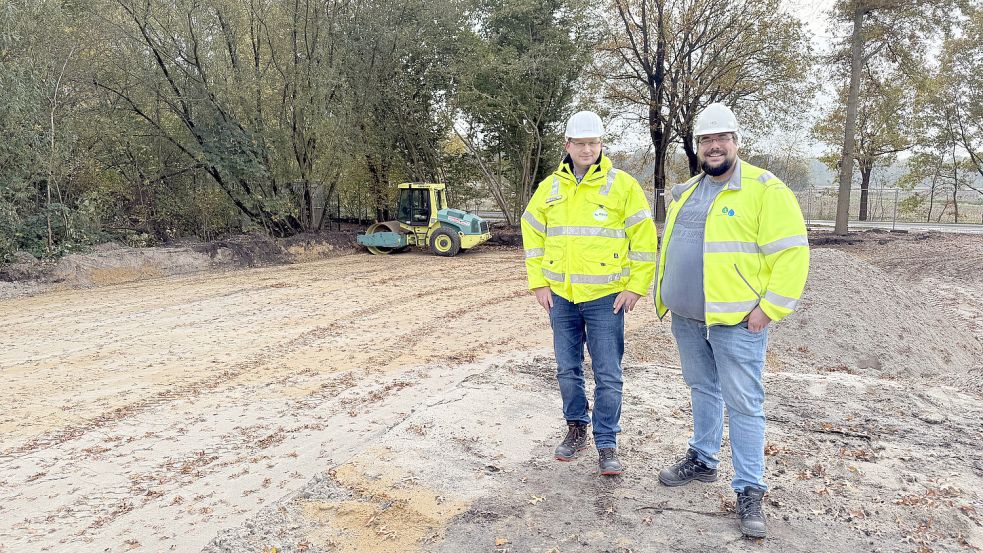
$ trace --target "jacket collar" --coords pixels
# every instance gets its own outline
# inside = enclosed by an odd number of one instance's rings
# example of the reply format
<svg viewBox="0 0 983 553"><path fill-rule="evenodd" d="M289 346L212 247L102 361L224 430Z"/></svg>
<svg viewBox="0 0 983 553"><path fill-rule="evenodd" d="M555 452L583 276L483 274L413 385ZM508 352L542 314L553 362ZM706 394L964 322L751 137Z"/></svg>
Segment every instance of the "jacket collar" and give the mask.
<svg viewBox="0 0 983 553"><path fill-rule="evenodd" d="M673 200L678 201L687 190L700 182L705 175L703 171L696 175L685 182L672 186L671 193ZM734 173L731 177L727 184L727 189L738 191L742 189L741 181L745 162L738 157L737 160L737 166Z"/></svg>
<svg viewBox="0 0 983 553"><path fill-rule="evenodd" d="M581 184L592 184L599 179L604 177L613 166L611 160L602 152L595 163L591 165L581 181ZM569 154L567 154L555 172L556 175L564 178L568 178L576 182L576 178L573 171L573 163Z"/></svg>

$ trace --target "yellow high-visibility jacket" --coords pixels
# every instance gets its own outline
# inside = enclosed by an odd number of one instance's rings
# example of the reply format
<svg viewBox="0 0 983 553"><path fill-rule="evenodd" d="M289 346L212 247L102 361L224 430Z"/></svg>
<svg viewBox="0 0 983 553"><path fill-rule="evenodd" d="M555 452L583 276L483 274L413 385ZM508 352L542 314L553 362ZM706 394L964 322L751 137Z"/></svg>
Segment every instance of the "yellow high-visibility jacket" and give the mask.
<svg viewBox="0 0 983 553"><path fill-rule="evenodd" d="M658 240L650 206L640 185L627 173L614 169L608 157L602 155L598 163L592 165L578 186L568 156L553 174L540 183L521 219L521 225L529 289L548 286L558 295L574 303L580 303L628 290L643 296L647 294L655 274Z"/></svg>
<svg viewBox="0 0 983 553"><path fill-rule="evenodd" d="M761 168L740 160L740 182L730 184L718 194L711 206L706 220L703 255L705 304L705 320L708 325L734 325L740 323L758 305L770 319L777 321L793 312L805 286L809 268L809 251L806 229L800 208L792 191L778 178ZM659 258L659 274L654 295L659 318L664 317L667 311L661 296L661 277L665 272L667 250L676 217L681 207L692 194L704 174L700 174L686 182L673 187Z"/></svg>

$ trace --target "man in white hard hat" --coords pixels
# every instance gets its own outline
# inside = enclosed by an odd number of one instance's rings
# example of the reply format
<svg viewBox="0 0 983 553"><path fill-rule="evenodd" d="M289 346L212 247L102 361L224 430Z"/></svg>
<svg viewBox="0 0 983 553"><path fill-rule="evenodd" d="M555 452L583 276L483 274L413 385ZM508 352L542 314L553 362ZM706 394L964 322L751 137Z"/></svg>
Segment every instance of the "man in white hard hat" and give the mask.
<svg viewBox="0 0 983 553"><path fill-rule="evenodd" d="M767 487L764 480L764 458L765 432L763 372L769 324L792 313L804 288L809 266L809 252L805 226L797 201L787 186L773 174L739 159L740 132L734 113L721 103L708 105L695 120L694 133L701 173L671 189L672 202L668 208L654 297L660 319L671 310L672 332L678 346L684 380L691 389L693 428L687 453L674 464L660 471L659 480L667 486L679 486L693 481L710 482L717 480L718 454L721 446L725 405L728 417L735 490L741 532L751 537L764 537L767 531L761 502Z"/></svg>
<svg viewBox="0 0 983 553"><path fill-rule="evenodd" d="M657 254L657 237L649 203L636 180L623 171L616 170L602 148L603 126L599 115L584 110L571 116L566 127L565 158L553 174L540 183L521 219L528 283L538 302L548 312L553 332L558 380L568 434L555 449L555 459L568 462L588 446L588 427L593 424L593 438L599 453L599 468L602 475L618 475L624 470L617 454L616 435L619 431L623 383L621 362L624 350L624 315L632 310L639 298L647 294L654 277ZM590 355L595 385L593 417L589 416L583 369L585 344Z"/></svg>

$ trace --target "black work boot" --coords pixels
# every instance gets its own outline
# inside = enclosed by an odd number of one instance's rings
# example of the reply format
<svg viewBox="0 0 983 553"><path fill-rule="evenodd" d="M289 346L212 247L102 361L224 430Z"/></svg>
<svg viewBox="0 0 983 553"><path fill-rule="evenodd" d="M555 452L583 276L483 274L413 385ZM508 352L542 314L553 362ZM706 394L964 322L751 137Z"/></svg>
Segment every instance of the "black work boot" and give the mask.
<svg viewBox="0 0 983 553"><path fill-rule="evenodd" d="M599 466L601 475L610 476L623 474L623 467L618 458L614 448L603 448L598 450L599 456Z"/></svg>
<svg viewBox="0 0 983 553"><path fill-rule="evenodd" d="M661 470L659 474L659 479L662 484L669 486L680 486L694 480L698 480L702 482L712 482L717 480L717 470L709 468L701 461L698 458L697 452L691 448L689 448L686 455L674 464Z"/></svg>
<svg viewBox="0 0 983 553"><path fill-rule="evenodd" d="M562 461L571 461L578 452L583 450L587 447L588 441L588 427L585 423L579 422L568 422L568 431L566 437L555 449L555 459Z"/></svg>
<svg viewBox="0 0 983 553"><path fill-rule="evenodd" d="M737 492L737 503L736 508L740 521L740 531L746 536L756 538L764 538L766 535L766 526L762 506L764 491L747 485L743 492Z"/></svg>

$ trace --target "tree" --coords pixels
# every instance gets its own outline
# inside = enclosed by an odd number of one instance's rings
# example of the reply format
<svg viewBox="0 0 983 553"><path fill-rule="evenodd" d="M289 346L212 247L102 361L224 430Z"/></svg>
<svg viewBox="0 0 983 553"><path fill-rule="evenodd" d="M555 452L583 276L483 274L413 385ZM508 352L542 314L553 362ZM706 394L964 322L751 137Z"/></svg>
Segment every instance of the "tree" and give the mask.
<svg viewBox="0 0 983 553"><path fill-rule="evenodd" d="M913 188L929 183L927 221L932 219L936 197L947 192L948 199L936 216L939 222L951 205L953 221L959 222L959 194L961 190L972 190L983 195L983 189L974 183L975 177L983 176L983 156L979 150L983 145L983 110L978 103L983 99L979 87L983 85L983 79L980 75L983 65L978 55L978 42L983 36L983 7L978 2L965 5L964 17L955 17L956 26L946 32L942 45L938 65L925 65L919 81L915 122L916 127L912 134L915 139L914 149L915 153L909 161L909 172L903 178L904 187Z"/></svg>
<svg viewBox="0 0 983 553"><path fill-rule="evenodd" d="M854 160L861 177L860 184L861 189L859 211L859 220L864 221L868 220L868 196L872 172L878 164L889 165L895 160L898 153L910 149L914 138L914 111L917 83L912 83L899 73L890 73L882 76L878 75L876 70L868 66L863 79L854 134ZM828 144L836 144L843 135L846 117L845 108L848 91L844 88L841 92L842 103L836 105L813 129L816 138ZM841 159L839 152L830 151L821 158L835 172Z"/></svg>
<svg viewBox="0 0 983 553"><path fill-rule="evenodd" d="M476 30L469 56L463 57L457 66L458 84L452 107L460 123L455 129L459 139L472 153L496 202L511 226L531 196L535 185L551 172L557 161L558 146L563 139L561 126L567 115L576 90L575 84L587 60L590 36L584 32L583 6L578 0L548 0L542 3L523 0L483 1L478 6Z"/></svg>
<svg viewBox="0 0 983 553"><path fill-rule="evenodd" d="M453 95L456 77L453 62L457 58L466 35L464 20L466 13L460 6L433 0L417 0L405 2L365 2L350 25L346 42L353 49L345 64L345 74L354 94L353 124L362 131L356 141L370 176L371 195L376 218L385 219L394 183L404 180L427 181L445 180L444 142L450 137L450 120L446 113L447 98Z"/></svg>
<svg viewBox="0 0 983 553"><path fill-rule="evenodd" d="M845 234L848 230L850 191L856 144L856 127L863 68L876 56L883 55L901 67L922 67L919 58L925 50L925 44L935 35L930 30L943 28L950 16L956 0L838 0L832 13L835 20L851 22L852 28L849 38L849 48L835 53L834 59L842 63L849 58L849 85L846 101L836 218L834 233Z"/></svg>
<svg viewBox="0 0 983 553"><path fill-rule="evenodd" d="M941 62L935 79L936 85L952 109L953 128L952 132L954 139L969 156L974 170L983 177L983 59L980 55L979 49L983 39L983 5L977 2L967 7L965 23L960 28L961 34L947 36L943 44Z"/></svg>
<svg viewBox="0 0 983 553"><path fill-rule="evenodd" d="M84 61L80 59L80 51L92 45L82 30L89 20L87 6L50 0L35 2L14 1L0 8L0 85L4 98L0 105L0 133L4 138L0 143L0 258L7 257L14 249L25 249L36 255L57 255L75 243L92 239L92 231L77 215L77 203L90 168L90 160L85 154L99 135L92 122L82 123L80 114L92 101L91 90L85 86Z"/></svg>
<svg viewBox="0 0 983 553"><path fill-rule="evenodd" d="M274 170L271 151L260 128L249 123L263 118L262 101L252 105L256 110L251 117L244 113L243 102L234 101L228 91L247 92L256 88L239 78L237 45L231 41L228 26L232 20L222 4L207 5L193 0L176 2L170 5L116 0L116 14L120 28L132 30L132 34L119 36L124 46L118 51L117 67L139 60L147 72L139 78L117 72L105 74L96 84L117 99L155 134L184 154L187 162L198 166L215 181L242 214L275 235L284 236L301 230L302 224L289 208L289 190ZM257 71L265 62L265 50L257 43L253 51Z"/></svg>
<svg viewBox="0 0 983 553"><path fill-rule="evenodd" d="M810 64L807 40L800 21L782 11L777 0L754 2L747 0L716 2L705 0L614 0L617 24L607 29L606 39L599 48L596 76L606 83L604 94L609 101L630 113L638 114L647 126L654 151L655 167L653 182L656 198L656 221L664 221L666 208L661 200L665 187L668 156L672 144L678 140L686 153L691 175L698 171L692 129L694 118L705 106L713 102L724 102L741 114L746 126L763 132L797 112L808 95L806 77Z"/></svg>

